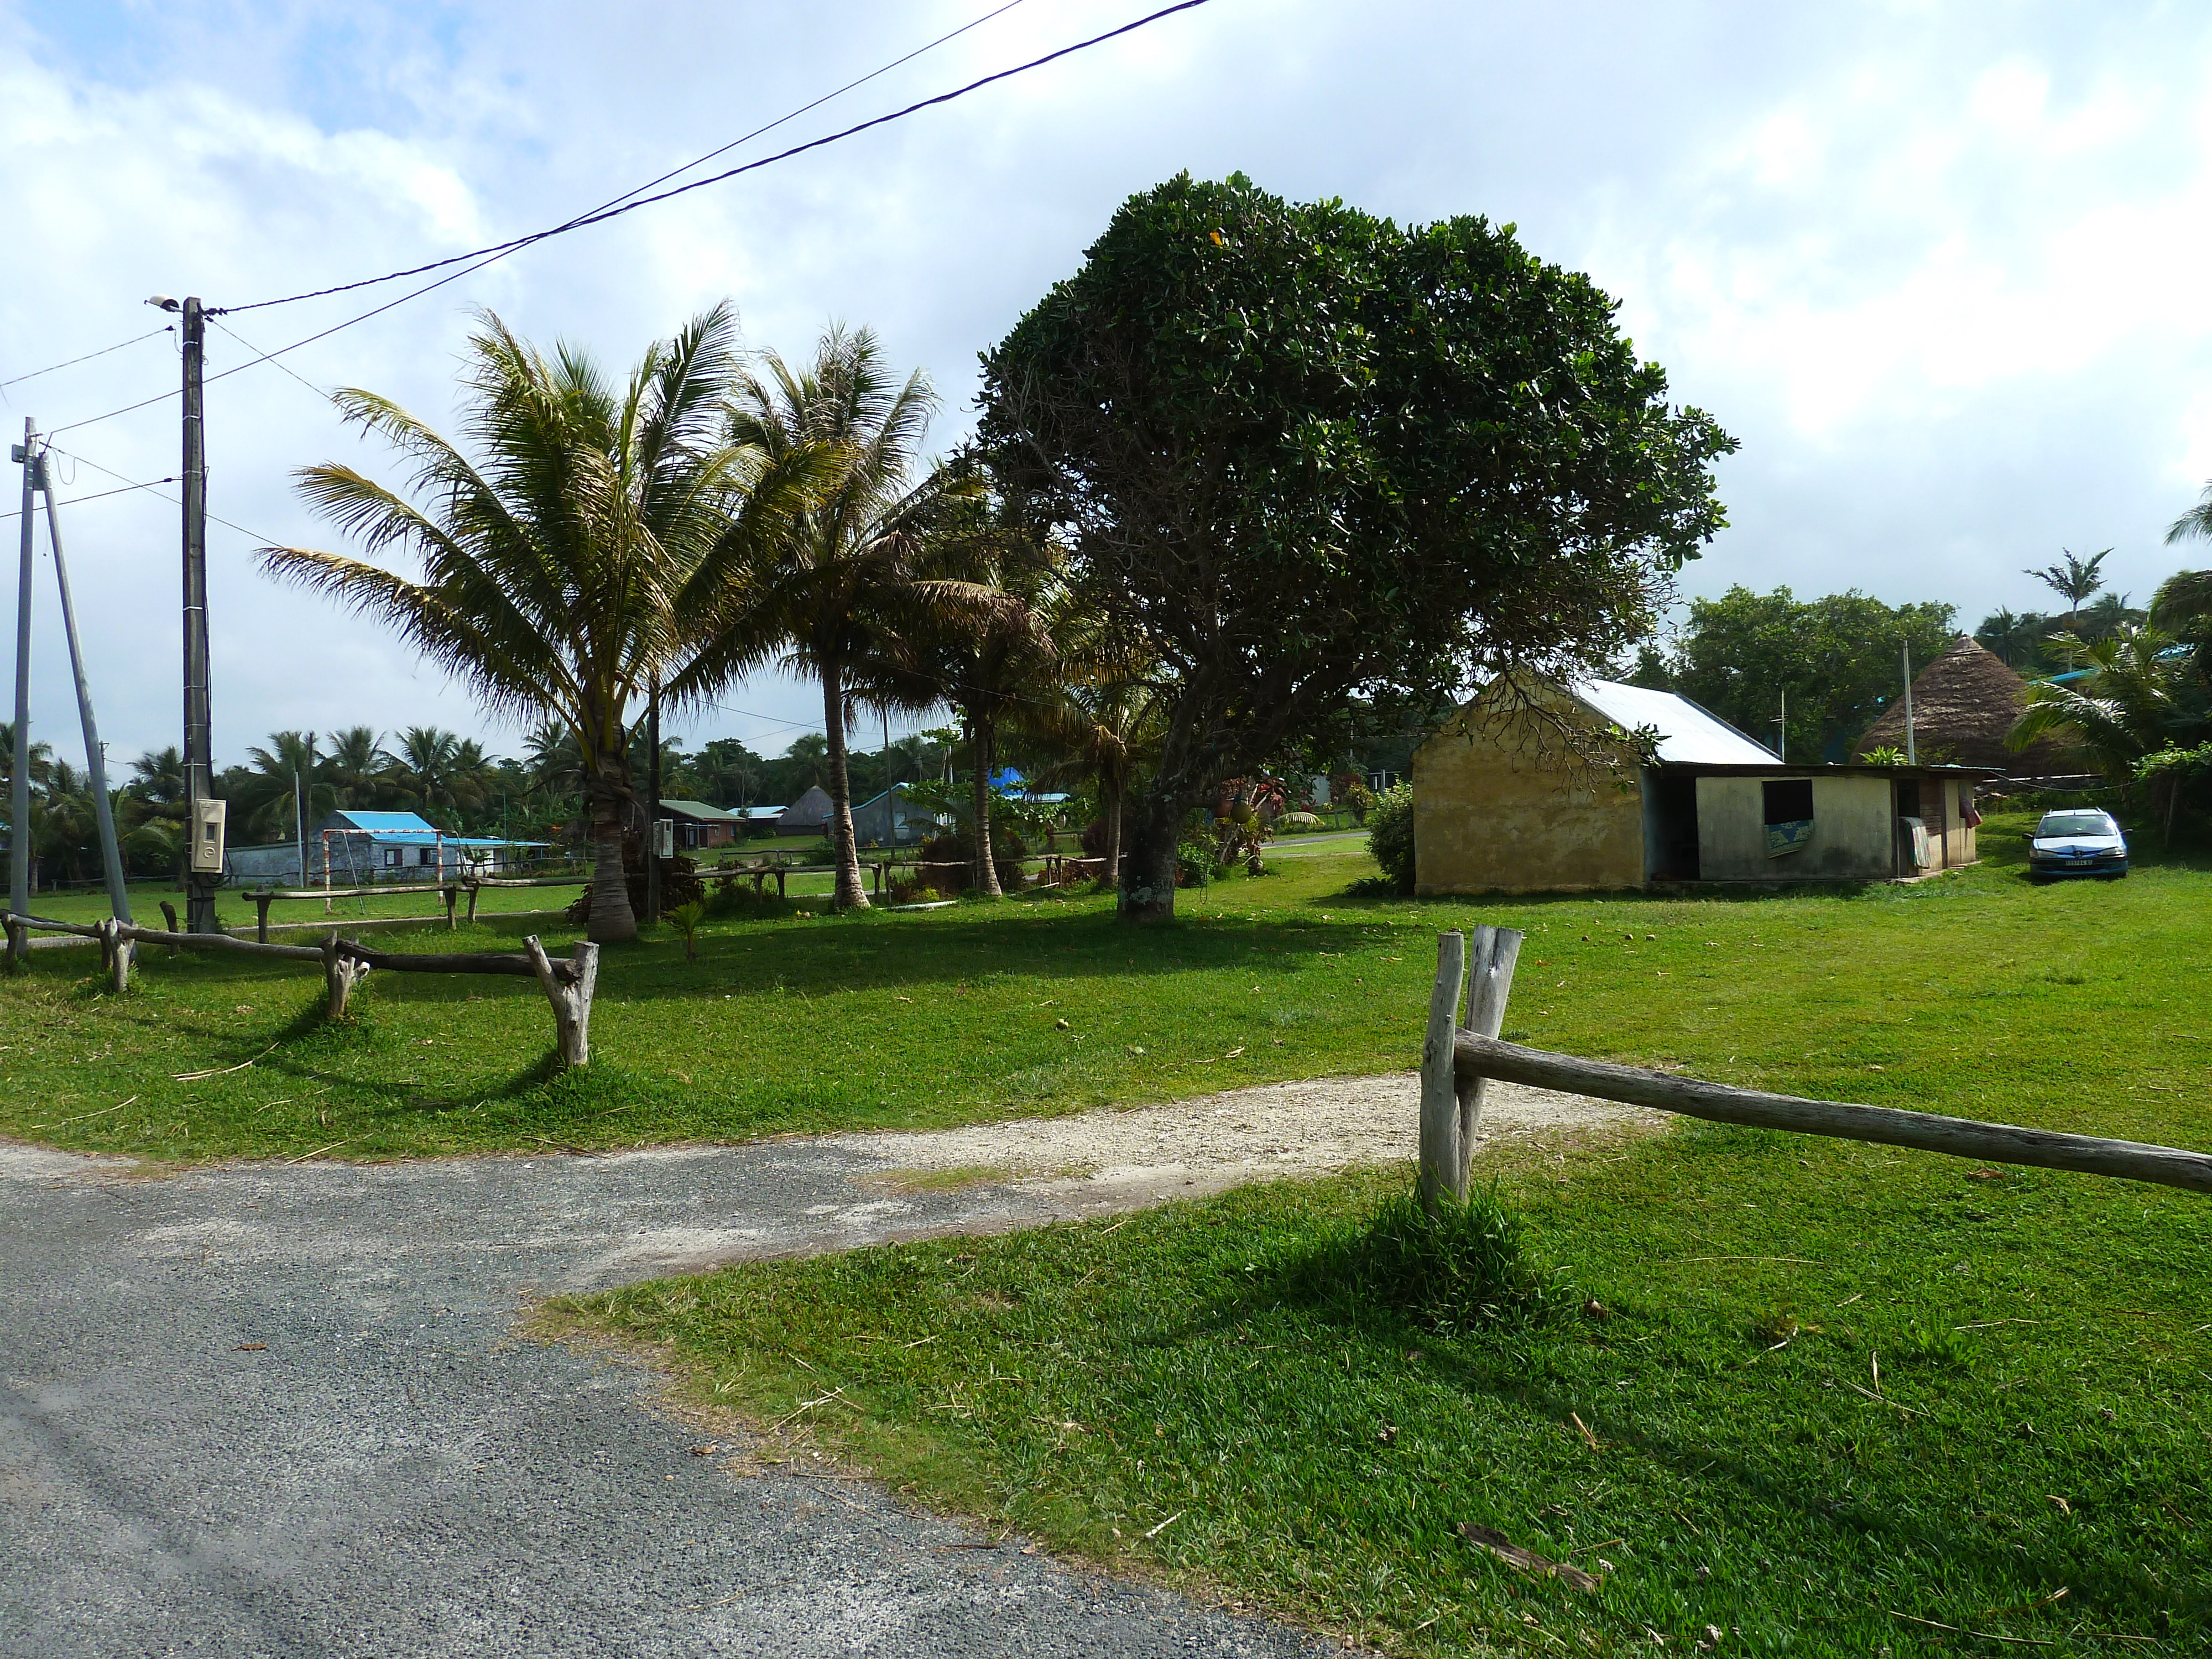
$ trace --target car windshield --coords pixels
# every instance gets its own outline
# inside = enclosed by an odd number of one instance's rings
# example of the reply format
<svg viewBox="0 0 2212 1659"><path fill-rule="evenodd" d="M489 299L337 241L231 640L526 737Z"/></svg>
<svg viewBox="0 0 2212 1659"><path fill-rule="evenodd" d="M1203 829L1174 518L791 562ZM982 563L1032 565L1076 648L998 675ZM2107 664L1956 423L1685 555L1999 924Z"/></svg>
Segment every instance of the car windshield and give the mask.
<svg viewBox="0 0 2212 1659"><path fill-rule="evenodd" d="M2036 833L2039 837L2107 836L2117 832L2105 813L2094 811L2052 812L2043 818Z"/></svg>

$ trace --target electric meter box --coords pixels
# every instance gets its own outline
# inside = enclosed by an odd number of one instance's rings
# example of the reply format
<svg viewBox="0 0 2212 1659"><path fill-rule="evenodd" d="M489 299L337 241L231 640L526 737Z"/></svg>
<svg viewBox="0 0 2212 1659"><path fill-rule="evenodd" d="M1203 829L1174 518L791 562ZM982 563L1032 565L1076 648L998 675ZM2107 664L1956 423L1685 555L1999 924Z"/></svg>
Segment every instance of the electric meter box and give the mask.
<svg viewBox="0 0 2212 1659"><path fill-rule="evenodd" d="M654 856L663 860L672 859L675 855L674 823L672 820L665 818L655 821L653 825L652 848Z"/></svg>
<svg viewBox="0 0 2212 1659"><path fill-rule="evenodd" d="M191 804L192 836L189 867L193 873L221 875L224 868L227 803L221 799L197 798Z"/></svg>

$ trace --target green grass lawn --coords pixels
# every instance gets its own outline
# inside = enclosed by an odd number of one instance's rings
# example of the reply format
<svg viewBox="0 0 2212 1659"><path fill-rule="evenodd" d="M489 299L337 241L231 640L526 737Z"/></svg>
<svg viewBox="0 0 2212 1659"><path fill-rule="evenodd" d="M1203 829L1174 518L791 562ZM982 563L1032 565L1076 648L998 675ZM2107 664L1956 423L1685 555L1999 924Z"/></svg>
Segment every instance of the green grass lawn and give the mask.
<svg viewBox="0 0 2212 1659"><path fill-rule="evenodd" d="M538 1147L549 1140L593 1147L869 1127L923 1127L1180 1097L1243 1084L1411 1066L1421 1041L1437 928L1491 920L1529 929L1507 1033L1575 1053L1677 1066L1727 1082L2158 1139L2208 1075L2202 1011L2212 992L2212 874L2188 862L2147 863L2125 883L2033 888L2021 877L2019 834L1991 826L1981 868L1911 887L1734 899L1577 898L1476 903L1352 898L1344 889L1373 866L1358 853L1280 860L1281 873L1183 893L1176 926L1136 933L1113 921L1110 898L1042 895L915 913L799 917L806 901L703 928L696 964L668 933L604 953L588 1072L550 1079L550 1014L532 982L509 979L373 975L344 1027L319 1023L320 976L298 967L144 952L133 993L118 1000L100 992L90 951L41 951L0 990L0 1134L155 1158L300 1155L331 1144L349 1158ZM511 948L532 928L559 951L574 938L565 924L490 918L453 935L438 927L384 936L404 948ZM244 1070L187 1082L178 1075L252 1062Z"/></svg>
<svg viewBox="0 0 2212 1659"><path fill-rule="evenodd" d="M838 1448L924 1499L1402 1652L1645 1652L1713 1641L1723 1653L2202 1652L2212 1641L2212 1208L2202 1196L2087 1176L1992 1168L1887 1148L1687 1122L1667 1135L1493 1164L1534 1268L1567 1310L1529 1323L1448 1325L1348 1290L1340 1266L1404 1170L1259 1188L1119 1219L735 1268L555 1305L545 1328L611 1331L659 1346L690 1395ZM1507 1034L1769 1087L2212 1148L2212 872L2154 860L2125 884L2032 889L2020 878L2018 824L1985 830L1985 867L1913 887L1729 901L1564 900L1482 906L1482 917L1529 928ZM1331 1047L1349 1061L1360 1039L1350 1008L1388 1005L1365 1038L1376 1065L1410 1061L1437 924L1474 920L1476 907L1296 898L1256 923L1264 880L1216 920L1183 928L1179 988L1219 990L1198 941L1237 940L1254 999L1334 1012ZM1600 1577L1595 1594L1516 1573L1458 1535L1468 1522ZM1254 1009L1246 1051L1276 1017ZM1284 930L1255 954L1245 928Z"/></svg>

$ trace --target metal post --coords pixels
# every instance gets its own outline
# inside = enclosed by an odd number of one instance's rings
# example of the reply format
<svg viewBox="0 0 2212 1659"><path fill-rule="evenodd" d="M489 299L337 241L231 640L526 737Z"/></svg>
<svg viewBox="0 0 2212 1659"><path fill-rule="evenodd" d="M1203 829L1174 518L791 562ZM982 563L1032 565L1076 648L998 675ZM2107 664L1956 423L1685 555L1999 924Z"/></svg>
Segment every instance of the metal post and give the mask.
<svg viewBox="0 0 2212 1659"><path fill-rule="evenodd" d="M1906 762L1908 765L1917 765L1917 751L1911 693L1912 677L1909 643L1902 647L1904 685L1903 701Z"/></svg>
<svg viewBox="0 0 2212 1659"><path fill-rule="evenodd" d="M182 386L182 471L184 753L190 834L198 835L197 802L213 798L205 552L205 469L203 386L204 318L201 300L188 296L183 302ZM185 873L186 932L216 933L215 896L221 877L191 871L188 860Z"/></svg>
<svg viewBox="0 0 2212 1659"><path fill-rule="evenodd" d="M103 747L98 735L95 716L76 621L48 459L42 454L36 464L37 480L45 495L50 540L56 572L63 623L73 673L103 861L104 872L113 917L127 924L132 921L105 769Z"/></svg>
<svg viewBox="0 0 2212 1659"><path fill-rule="evenodd" d="M34 531L35 422L26 416L23 444L15 451L15 458L23 465L21 525L21 554L15 659L15 701L10 806L10 911L21 915L29 911L29 861L31 848L29 797L29 698ZM11 947L9 967L15 966Z"/></svg>
<svg viewBox="0 0 2212 1659"><path fill-rule="evenodd" d="M1780 714L1778 720L1778 758L1786 763L1787 752L1787 695L1785 687L1780 691Z"/></svg>
<svg viewBox="0 0 2212 1659"><path fill-rule="evenodd" d="M660 815L661 765L659 708L659 683L657 669L651 677L647 714L649 807L647 815L644 853L646 884L645 926L655 926L660 920L660 872L656 843L658 822Z"/></svg>

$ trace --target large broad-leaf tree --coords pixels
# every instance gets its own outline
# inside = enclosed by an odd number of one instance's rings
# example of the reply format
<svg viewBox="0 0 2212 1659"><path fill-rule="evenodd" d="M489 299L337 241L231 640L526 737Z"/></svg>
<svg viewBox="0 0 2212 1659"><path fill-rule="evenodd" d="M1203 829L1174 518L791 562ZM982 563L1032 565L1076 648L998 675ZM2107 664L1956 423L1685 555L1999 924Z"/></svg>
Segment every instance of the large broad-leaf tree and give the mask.
<svg viewBox="0 0 2212 1659"><path fill-rule="evenodd" d="M1852 759L1852 746L1901 691L1907 651L1916 673L1955 642L1954 607L1940 602L1887 603L1854 590L1801 600L1785 586L1764 595L1736 585L1717 598L1695 600L1657 683L1690 698L1771 748L1783 740L1782 715L1787 709L1786 757L1802 763Z"/></svg>
<svg viewBox="0 0 2212 1659"><path fill-rule="evenodd" d="M387 399L356 389L336 394L344 417L394 446L412 471L407 495L336 461L303 470L299 486L308 501L372 555L400 555L419 563L420 577L346 556L289 546L263 549L264 566L380 619L471 690L491 712L564 727L574 742L595 854L587 932L599 942L635 936L621 856L625 815L634 803L627 726L653 674L678 680L694 659L703 593L720 592L813 489L816 458L804 451L771 459L728 438L726 404L738 369L735 314L719 306L650 348L624 383L611 382L586 353L565 345L549 358L488 313L469 347L463 447Z"/></svg>
<svg viewBox="0 0 2212 1659"><path fill-rule="evenodd" d="M1216 784L1282 754L1356 692L1458 686L1511 664L1557 669L1606 659L1645 631L1669 575L1724 523L1710 465L1734 443L1704 412L1668 404L1666 376L1618 332L1615 302L1587 279L1525 252L1511 228L1468 216L1407 228L1337 203L1291 204L1237 176L1218 184L1180 177L1125 204L1084 261L984 357L980 432L995 466L1073 550L1071 579L1137 653L1158 665L1167 710L1158 763L1133 802L1120 886L1121 915L1138 921L1171 915L1176 846L1186 816Z"/></svg>

